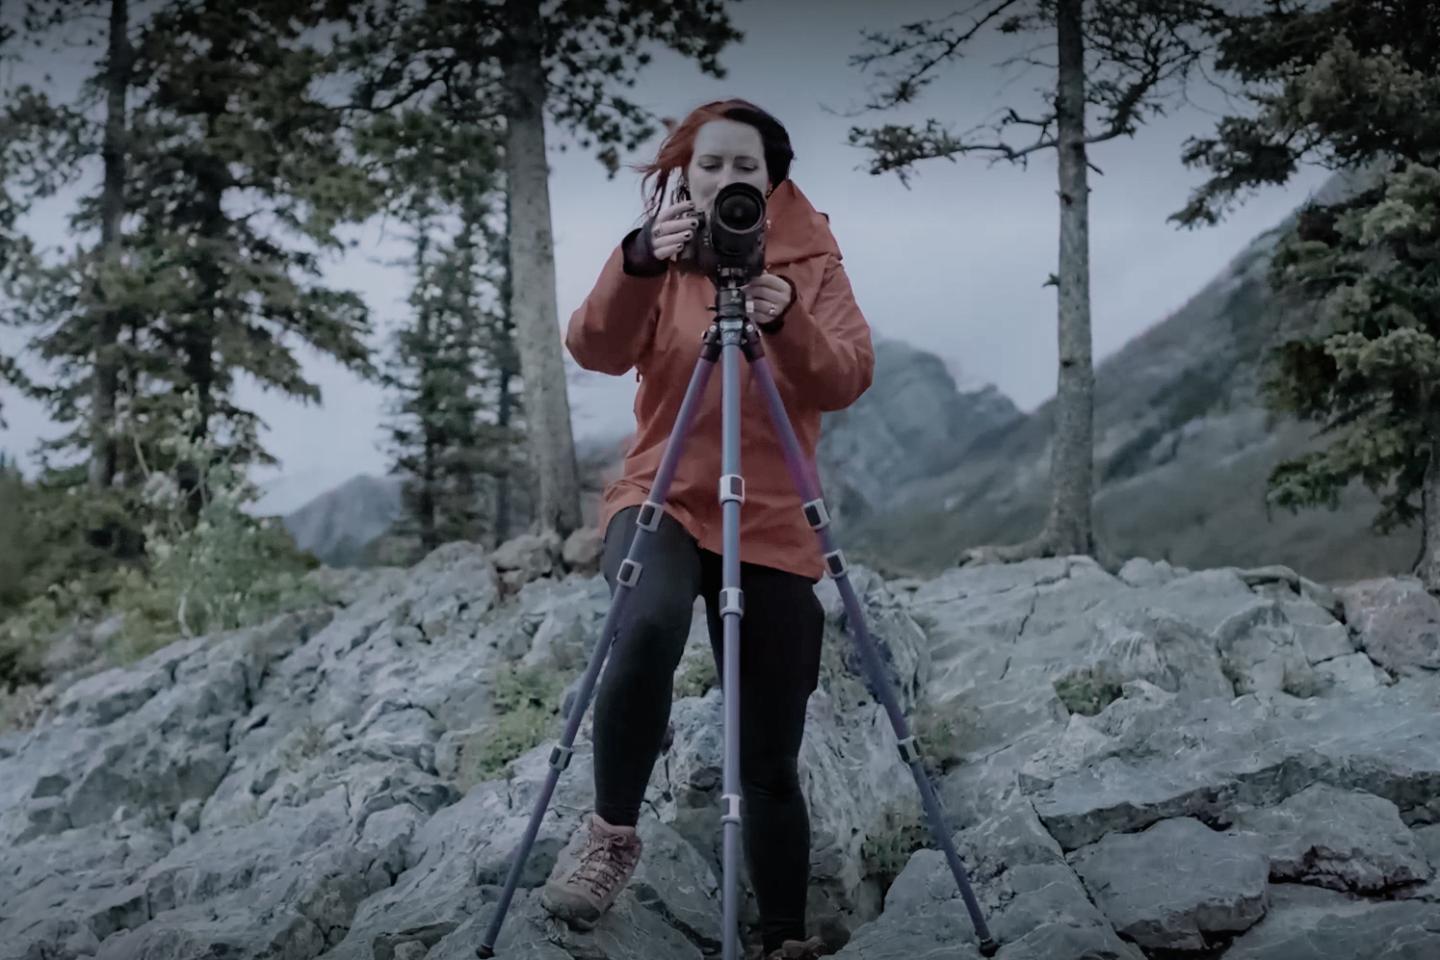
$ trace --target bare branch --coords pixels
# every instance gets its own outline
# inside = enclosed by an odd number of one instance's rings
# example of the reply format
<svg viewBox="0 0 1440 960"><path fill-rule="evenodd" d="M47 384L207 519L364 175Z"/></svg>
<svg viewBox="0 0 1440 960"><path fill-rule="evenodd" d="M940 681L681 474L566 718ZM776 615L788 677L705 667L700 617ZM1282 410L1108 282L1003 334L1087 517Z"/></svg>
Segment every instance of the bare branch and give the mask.
<svg viewBox="0 0 1440 960"><path fill-rule="evenodd" d="M987 25L1018 4L1021 0L988 0L996 4L962 31L956 32L946 28L931 32L933 25L944 21L928 20L903 25L899 32L910 36L903 40L895 40L883 34L864 32L861 36L881 49L852 56L849 63L863 70L872 63L911 54L910 64L896 74L880 74L881 79L889 81L888 91L879 94L869 102L866 109L881 110L912 101L923 87L932 82L931 72L942 63L959 55L959 49ZM977 2L976 7L985 5Z"/></svg>

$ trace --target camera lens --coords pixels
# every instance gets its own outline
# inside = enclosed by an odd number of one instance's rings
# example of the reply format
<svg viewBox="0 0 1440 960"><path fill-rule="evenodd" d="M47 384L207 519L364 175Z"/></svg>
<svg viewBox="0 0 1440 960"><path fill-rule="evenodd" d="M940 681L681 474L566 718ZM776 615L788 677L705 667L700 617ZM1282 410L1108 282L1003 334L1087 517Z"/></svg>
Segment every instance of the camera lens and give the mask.
<svg viewBox="0 0 1440 960"><path fill-rule="evenodd" d="M761 218L762 210L750 194L735 192L724 198L716 212L723 224L731 230L746 231L753 228Z"/></svg>

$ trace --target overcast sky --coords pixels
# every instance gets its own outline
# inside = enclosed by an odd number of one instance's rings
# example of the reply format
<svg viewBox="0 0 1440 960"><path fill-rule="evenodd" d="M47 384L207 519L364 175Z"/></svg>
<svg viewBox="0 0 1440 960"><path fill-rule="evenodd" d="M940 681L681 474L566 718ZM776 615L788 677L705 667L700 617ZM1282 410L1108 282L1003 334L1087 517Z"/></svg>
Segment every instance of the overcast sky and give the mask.
<svg viewBox="0 0 1440 960"><path fill-rule="evenodd" d="M845 143L849 126L936 116L958 131L991 119L1006 106L1033 114L1045 71L999 63L1047 37L1004 46L991 37L904 112L850 119L836 114L861 105L874 78L846 62L862 48L861 32L948 12L960 3L838 0L814 15L809 4L750 2L730 7L745 40L722 57L730 76L716 81L673 55L659 54L631 95L658 114L679 116L704 101L732 95L748 97L775 113L789 128L797 155L791 176L821 211L828 212L859 302L877 335L907 341L944 357L963 387L992 383L1028 411L1053 394L1056 374L1055 290L1041 285L1056 266L1058 227L1055 157L1049 150L1032 155L1028 169L978 156L922 164L907 191L896 176L867 174L865 153ZM1090 214L1092 321L1096 361L1177 309L1255 235L1270 227L1324 180L1324 171L1306 169L1288 186L1257 194L1220 226L1186 231L1165 222L1204 177L1178 161L1185 137L1211 131L1224 98L1203 81L1192 86L1192 101L1143 126L1136 137L1092 145ZM317 357L305 356L305 371L323 389L323 404L309 407L244 385L239 395L268 425L261 438L283 466L255 475L267 492L259 508L285 512L358 473L383 473L383 392ZM558 308L562 327L587 293L615 242L637 222L641 207L639 177L625 168L612 181L596 161L577 149L558 150L568 136L550 128ZM402 268L383 265L406 255L394 225L375 222L354 233L361 245L326 271L335 286L361 292L373 310L381 335L403 319L407 279ZM604 437L624 433L632 423L633 376L609 377L576 371L571 392L577 437ZM0 448L25 457L38 438L59 432L40 408L0 388L8 429L0 430ZM69 242L63 221L74 196L41 207L26 225L45 247ZM43 64L63 82L81 69L53 59ZM13 353L18 339L0 329L0 348ZM636 162L653 154L658 138L625 162ZM24 67L5 78L5 86L34 74ZM1014 128L1013 142L1022 144L1027 128Z"/></svg>

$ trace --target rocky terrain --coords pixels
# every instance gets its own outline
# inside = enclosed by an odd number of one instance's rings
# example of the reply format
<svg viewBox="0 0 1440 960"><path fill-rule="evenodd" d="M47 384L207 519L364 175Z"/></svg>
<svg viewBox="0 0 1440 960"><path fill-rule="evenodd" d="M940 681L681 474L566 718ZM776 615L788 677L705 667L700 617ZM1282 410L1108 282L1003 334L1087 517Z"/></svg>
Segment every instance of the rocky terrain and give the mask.
<svg viewBox="0 0 1440 960"><path fill-rule="evenodd" d="M920 731L952 831L1005 960L1259 960L1417 960L1440 955L1440 604L1406 578L1365 581L1336 592L1282 567L1190 570L1134 559L1115 576L1082 558L950 570L930 580L887 580L861 567L853 574L904 709ZM336 602L248 629L175 644L132 666L68 676L44 692L36 724L0 735L0 959L468 960L482 937L562 724L558 710L593 647L608 604L604 581L586 569L595 552L521 539L492 554L472 544L447 544L412 568L326 571ZM844 960L978 957L958 891L918 818L918 795L895 752L893 732L858 671L833 583L818 586L830 615L822 685L812 697L801 769L813 820L811 922ZM633 884L594 932L575 933L542 913L537 890L592 797L588 716L499 939L498 956L521 960L681 960L719 955L721 695L705 681L703 619L698 611L673 710L674 741L656 766L641 825L648 851ZM540 724L496 758L528 710Z"/></svg>

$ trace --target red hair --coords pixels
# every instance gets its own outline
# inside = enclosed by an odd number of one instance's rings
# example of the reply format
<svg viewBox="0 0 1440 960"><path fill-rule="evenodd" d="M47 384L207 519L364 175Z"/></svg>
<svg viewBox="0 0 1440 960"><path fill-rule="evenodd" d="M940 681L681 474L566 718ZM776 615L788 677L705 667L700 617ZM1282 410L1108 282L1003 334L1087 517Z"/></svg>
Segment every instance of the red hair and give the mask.
<svg viewBox="0 0 1440 960"><path fill-rule="evenodd" d="M653 161L633 165L633 169L643 174L642 197L646 192L646 185L652 178L656 181L646 201L647 215L656 215L662 205L672 171L687 168L693 156L695 140L701 127L714 120L730 119L748 123L756 128L761 136L769 179L774 186L787 178L793 154L787 132L778 120L756 105L744 99L732 98L707 103L697 107L678 123L670 118L663 119L668 132Z"/></svg>

